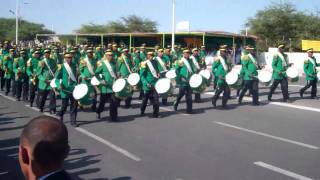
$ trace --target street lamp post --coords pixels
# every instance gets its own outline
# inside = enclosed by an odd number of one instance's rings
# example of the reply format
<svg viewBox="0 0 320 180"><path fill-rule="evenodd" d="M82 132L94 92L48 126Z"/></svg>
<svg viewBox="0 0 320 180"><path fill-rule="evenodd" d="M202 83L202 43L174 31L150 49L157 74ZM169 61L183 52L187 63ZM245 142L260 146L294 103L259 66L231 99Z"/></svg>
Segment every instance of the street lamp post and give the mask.
<svg viewBox="0 0 320 180"><path fill-rule="evenodd" d="M19 29L18 25L19 27L18 23L19 11L19 0L16 0L16 13L15 11L16 18L16 45L18 45L18 27Z"/></svg>
<svg viewBox="0 0 320 180"><path fill-rule="evenodd" d="M172 40L171 45L172 51L174 50L175 38L175 0L172 0Z"/></svg>

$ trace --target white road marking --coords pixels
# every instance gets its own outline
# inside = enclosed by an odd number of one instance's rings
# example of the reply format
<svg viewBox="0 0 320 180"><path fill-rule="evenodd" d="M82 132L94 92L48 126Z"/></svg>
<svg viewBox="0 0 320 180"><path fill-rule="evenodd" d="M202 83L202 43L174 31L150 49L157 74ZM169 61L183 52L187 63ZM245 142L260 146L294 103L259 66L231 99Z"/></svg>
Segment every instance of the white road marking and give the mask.
<svg viewBox="0 0 320 180"><path fill-rule="evenodd" d="M0 172L0 175L8 174L8 172Z"/></svg>
<svg viewBox="0 0 320 180"><path fill-rule="evenodd" d="M280 106L292 108L304 110L318 112L320 112L320 109L316 108L308 107L307 106L295 105L286 103L276 102L270 102L269 104Z"/></svg>
<svg viewBox="0 0 320 180"><path fill-rule="evenodd" d="M215 121L214 123L218 124L223 126L232 128L247 132L255 134L266 137L280 141L289 143L304 147L315 150L318 150L319 148L319 147L303 143L288 139L271 135L269 134L264 133L252 130L240 127L225 123L221 122L219 122Z"/></svg>
<svg viewBox="0 0 320 180"><path fill-rule="evenodd" d="M161 109L165 111L171 112L175 111L172 109L163 107L159 107L159 109ZM188 116L191 114L181 113L183 112L176 111L177 113L183 115ZM140 101L134 100L133 102L140 104L142 104L142 101Z"/></svg>
<svg viewBox="0 0 320 180"><path fill-rule="evenodd" d="M268 169L272 171L277 172L284 175L291 177L295 179L302 180L312 180L312 179L295 173L293 172L289 172L291 171L285 170L280 168L263 162L254 162L255 165Z"/></svg>
<svg viewBox="0 0 320 180"><path fill-rule="evenodd" d="M287 85L290 87L305 87L302 85ZM320 87L317 87L317 89L320 89Z"/></svg>
<svg viewBox="0 0 320 180"><path fill-rule="evenodd" d="M14 98L9 96L3 95L5 94L0 93L1 96L9 100L14 101L18 101Z"/></svg>
<svg viewBox="0 0 320 180"><path fill-rule="evenodd" d="M135 161L142 161L140 160L142 159L137 156L118 146L117 146L110 142L90 132L82 128L78 127L74 129L98 141L109 147L114 150Z"/></svg>
<svg viewBox="0 0 320 180"><path fill-rule="evenodd" d="M2 151L6 150L10 150L15 149L20 147L18 146L9 146L11 147L6 147L0 148L0 150L4 150Z"/></svg>

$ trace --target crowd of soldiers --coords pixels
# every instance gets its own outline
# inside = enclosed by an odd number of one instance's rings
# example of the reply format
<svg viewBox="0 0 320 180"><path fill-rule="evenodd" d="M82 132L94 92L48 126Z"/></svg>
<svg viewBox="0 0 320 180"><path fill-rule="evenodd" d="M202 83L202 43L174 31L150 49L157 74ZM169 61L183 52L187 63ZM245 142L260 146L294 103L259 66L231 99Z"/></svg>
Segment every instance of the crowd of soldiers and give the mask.
<svg viewBox="0 0 320 180"><path fill-rule="evenodd" d="M173 52L170 46L163 49L157 46L151 51L147 51L145 43L138 48L128 48L124 45L110 44L104 47L85 44L83 45L65 46L58 43L52 43L45 46L18 47L7 41L0 44L0 81L1 89L6 95L10 94L19 101L25 101L30 103L30 107L36 106L40 112L44 111L47 99L49 99L49 113L58 115L62 121L68 106L70 106L70 115L71 125L77 126L76 120L78 109L87 107L74 98L73 93L76 86L80 84L86 84L90 93L90 109L98 114L96 118L100 119L106 103L110 102L109 111L111 121L117 121L120 102L125 101L125 108L130 108L132 99L132 93L123 98L118 97L114 92L112 86L118 78L126 78L133 73L138 73L140 77L140 82L138 86L139 97L142 101L140 115L143 116L149 99L153 107L152 117L158 118L159 114L159 98L162 98L162 104L167 105L168 97L160 97L155 88L156 82L165 75L168 70L173 69L176 74L175 81L179 91L173 104L173 108L176 112L181 99L185 96L187 105L186 112L193 113L192 102L192 94L195 94L195 102L201 102L200 92L194 92L189 83L190 77L207 67L205 60L206 55L205 46L190 49L174 46ZM230 97L230 88L226 81L226 75L231 71L232 66L226 45L221 45L211 67L211 73L215 92L211 103L216 108L216 103L222 92L222 107L227 108L227 102ZM241 61L242 67L240 72L243 82L239 91L238 103L242 103L243 97L249 89L253 99L252 105L259 105L259 91L258 69L264 68L258 64L253 47L247 46L242 54ZM273 80L268 97L270 101L273 93L280 83L284 101L289 101L288 86L288 79L285 71L290 65L287 55L283 53L285 45L280 45L278 54L274 56L272 64L273 70L272 76ZM313 49L308 49L308 56L304 66L307 81L307 85L299 91L302 97L304 91L312 86L311 97L316 98L317 72L315 67L319 65L313 56ZM94 76L100 83L96 86L91 85L91 80ZM57 110L56 101L61 98L62 106ZM52 81L57 85L52 86Z"/></svg>

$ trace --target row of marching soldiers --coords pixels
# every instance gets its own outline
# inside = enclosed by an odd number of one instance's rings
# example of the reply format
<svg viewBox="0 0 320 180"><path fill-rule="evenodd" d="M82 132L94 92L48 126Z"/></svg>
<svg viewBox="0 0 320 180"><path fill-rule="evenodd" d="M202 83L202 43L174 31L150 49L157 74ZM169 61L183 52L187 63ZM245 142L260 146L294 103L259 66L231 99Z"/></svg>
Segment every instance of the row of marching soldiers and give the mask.
<svg viewBox="0 0 320 180"><path fill-rule="evenodd" d="M85 47L80 50L79 46L66 49L62 52L60 47L25 49L16 50L5 43L1 49L1 88L5 87L6 96L10 91L13 81L12 93L19 102L22 95L24 101L29 101L32 107L35 103L42 113L48 96L50 101L49 106L50 113L56 113L62 121L68 105L70 105L70 117L72 126L77 126L76 120L78 108L89 106L96 112L98 120L100 119L106 103L110 103L109 112L111 121L117 121L118 114L117 110L121 100L125 100L125 108L130 108L134 89L140 91L139 97L143 101L139 112L143 117L149 99L153 106L153 117L159 117L159 98L161 98L163 105L167 105L167 98L172 95L175 86L180 89L172 106L176 112L181 99L185 95L187 107L187 113L193 113L192 102L192 95L194 92L196 103L201 101L200 95L210 84L213 79L215 92L212 101L214 108L221 93L223 93L222 100L222 107L225 108L230 97L230 87L239 87L239 103L241 103L245 93L248 89L252 95L254 105L259 105L258 96L258 89L259 79L258 70L262 68L256 60L254 48L247 46L241 58L242 69L235 79L231 75L232 67L227 52L227 46L221 46L218 53L213 62L211 71L206 68L204 47L198 48L180 50L175 47L175 51L170 51L170 47L163 49L157 49L153 52L147 52L145 46L135 49L132 54L124 47L119 49L116 44L108 45L108 49ZM269 83L273 79L268 98L270 100L275 89L280 83L285 101L289 101L287 69L291 66L287 56L283 53L284 45L279 45L279 51L273 58L272 66L273 72L264 83ZM300 95L312 85L312 97L316 96L317 73L315 69L317 65L311 48L308 52L308 58L305 62L304 69L307 75L308 84L300 90ZM56 112L56 97L62 98L62 104L60 110ZM99 105L96 101L99 96Z"/></svg>

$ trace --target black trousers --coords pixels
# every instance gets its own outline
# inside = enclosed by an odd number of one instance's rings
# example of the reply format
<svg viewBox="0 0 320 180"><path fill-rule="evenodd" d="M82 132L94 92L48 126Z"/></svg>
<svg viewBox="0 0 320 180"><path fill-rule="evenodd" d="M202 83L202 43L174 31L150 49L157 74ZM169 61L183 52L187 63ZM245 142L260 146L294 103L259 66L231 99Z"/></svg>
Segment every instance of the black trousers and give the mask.
<svg viewBox="0 0 320 180"><path fill-rule="evenodd" d="M251 95L252 93L252 100L253 104L258 104L259 102L259 90L258 86L259 82L258 80L244 80L243 88L241 90L239 96L239 102L241 102L244 96L248 89L250 93Z"/></svg>
<svg viewBox="0 0 320 180"><path fill-rule="evenodd" d="M23 94L22 94L24 102L25 101L27 101L29 96L29 78L27 77L26 76L22 84L22 90Z"/></svg>
<svg viewBox="0 0 320 180"><path fill-rule="evenodd" d="M30 83L30 104L33 104L36 94L37 90L38 90L38 86L36 82L36 84ZM37 102L36 104L38 105L38 101ZM36 99L38 100L38 98Z"/></svg>
<svg viewBox="0 0 320 180"><path fill-rule="evenodd" d="M284 79L275 79L272 84L270 88L270 90L268 96L269 101L272 97L272 95L279 84L279 83L281 84L281 88L283 96L283 100L285 101L289 99L288 86L288 82L287 78L282 78Z"/></svg>
<svg viewBox="0 0 320 180"><path fill-rule="evenodd" d="M39 88L39 93L40 97L39 102L39 108L42 112L44 107L48 94L49 96L49 100L50 98L49 102L50 100L49 107L50 111L56 111L56 99L55 94L53 90L40 90Z"/></svg>
<svg viewBox="0 0 320 180"><path fill-rule="evenodd" d="M191 90L190 86L184 86L179 88L179 93L176 99L175 104L177 106L178 106L183 96L185 96L186 100L187 108L187 112L192 112L192 88Z"/></svg>
<svg viewBox="0 0 320 180"><path fill-rule="evenodd" d="M311 97L316 97L317 95L317 79L313 80L308 80L306 86L301 89L300 90L300 91L302 94L308 89L311 87Z"/></svg>
<svg viewBox="0 0 320 180"><path fill-rule="evenodd" d="M132 96L130 96L126 98L125 101L125 108L129 108L131 106ZM120 103L120 102L119 101L119 103Z"/></svg>
<svg viewBox="0 0 320 180"><path fill-rule="evenodd" d="M149 99L153 106L153 115L154 117L158 117L159 111L159 97L157 92L154 89L149 91L144 91L144 96L142 101L141 110L141 114L145 114L144 113Z"/></svg>
<svg viewBox="0 0 320 180"><path fill-rule="evenodd" d="M212 102L215 107L216 102L218 99L221 93L223 92L222 102L222 106L226 106L227 104L227 102L230 96L230 89L227 83L225 81L223 84L219 85L217 85L217 89L212 99Z"/></svg>
<svg viewBox="0 0 320 180"><path fill-rule="evenodd" d="M108 101L110 103L109 110L110 117L112 121L117 121L118 113L118 107L120 100L121 99L116 98L114 94L110 93L106 94L101 94L100 96L100 100L97 111L96 112L100 114L101 113L103 112L105 107L105 103Z"/></svg>
<svg viewBox="0 0 320 180"><path fill-rule="evenodd" d="M199 93L195 93L195 102L201 102L201 94Z"/></svg>
<svg viewBox="0 0 320 180"><path fill-rule="evenodd" d="M11 87L11 81L13 80L9 79L5 79L6 93L5 91L6 96L10 91Z"/></svg>
<svg viewBox="0 0 320 180"><path fill-rule="evenodd" d="M0 85L1 91L3 91L5 86L5 84L4 71L2 70L0 70Z"/></svg>
<svg viewBox="0 0 320 180"><path fill-rule="evenodd" d="M15 97L16 97L17 91L17 83L13 78L12 83L12 96Z"/></svg>
<svg viewBox="0 0 320 180"><path fill-rule="evenodd" d="M71 124L76 124L76 120L77 114L78 103L74 98L72 95L70 95L66 98L62 98L62 103L61 108L58 114L59 115L61 120L63 120L63 117L66 111L70 101L70 118Z"/></svg>

